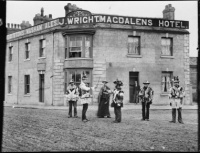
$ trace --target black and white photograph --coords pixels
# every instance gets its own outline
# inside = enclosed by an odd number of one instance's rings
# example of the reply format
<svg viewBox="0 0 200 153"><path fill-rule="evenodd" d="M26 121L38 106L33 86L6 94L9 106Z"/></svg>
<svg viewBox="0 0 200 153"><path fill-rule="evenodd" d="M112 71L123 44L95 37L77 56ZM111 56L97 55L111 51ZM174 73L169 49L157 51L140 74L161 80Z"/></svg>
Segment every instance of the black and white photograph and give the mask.
<svg viewBox="0 0 200 153"><path fill-rule="evenodd" d="M5 19L0 18L0 27L5 28L5 49L1 49L5 58L2 73L4 72L3 79L0 80L4 87L3 106L1 152L47 152L108 151L125 151L194 152L200 151L199 144L198 99L199 87L198 66L199 47L198 36L198 1L6 1Z"/></svg>

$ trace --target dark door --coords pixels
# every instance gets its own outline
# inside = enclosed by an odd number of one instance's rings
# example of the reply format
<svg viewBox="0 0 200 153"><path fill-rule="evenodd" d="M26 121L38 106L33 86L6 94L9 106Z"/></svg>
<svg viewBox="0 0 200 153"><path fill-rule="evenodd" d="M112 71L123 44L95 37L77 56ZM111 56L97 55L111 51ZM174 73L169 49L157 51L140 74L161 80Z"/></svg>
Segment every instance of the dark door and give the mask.
<svg viewBox="0 0 200 153"><path fill-rule="evenodd" d="M129 72L129 84L130 98L130 103L138 103L138 93L140 88L139 84L138 75L139 77L139 72Z"/></svg>
<svg viewBox="0 0 200 153"><path fill-rule="evenodd" d="M44 74L39 74L39 102L44 102Z"/></svg>

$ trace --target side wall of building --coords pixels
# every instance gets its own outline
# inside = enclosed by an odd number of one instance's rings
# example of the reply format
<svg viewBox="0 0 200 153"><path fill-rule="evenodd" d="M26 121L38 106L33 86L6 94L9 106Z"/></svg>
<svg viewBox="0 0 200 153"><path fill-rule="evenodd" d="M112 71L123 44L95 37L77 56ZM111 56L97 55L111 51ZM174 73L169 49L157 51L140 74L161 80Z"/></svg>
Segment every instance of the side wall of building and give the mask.
<svg viewBox="0 0 200 153"><path fill-rule="evenodd" d="M12 42L14 44L16 44L14 50L13 58L13 62L9 63L6 60L6 74L13 74L14 76L12 86L13 84L13 95L7 96L6 97L6 101L10 103L16 101L16 103L21 104L26 104L39 105L37 104L46 105L51 105L52 103L52 70L53 42L53 36L50 32L49 34L40 35L27 37L27 38ZM43 72L45 77L44 90L44 102L39 102L39 74L41 74L41 71L38 71L39 65L40 64L44 64ZM42 38L46 39L45 56L44 58L39 58L39 40ZM25 75L30 75L30 94L25 94ZM26 60L25 57L25 43L26 43L29 42L30 44L30 59ZM6 79L6 89L7 87L7 83L8 81ZM17 47L18 42L19 43L19 47ZM8 55L8 48L6 52ZM18 58L18 53L19 55L19 61ZM19 74L19 78L18 80L18 76Z"/></svg>
<svg viewBox="0 0 200 153"><path fill-rule="evenodd" d="M19 103L18 102L18 89L19 87L17 86L18 82L18 48L19 46L18 41L13 42L7 43L6 49L6 53L5 74L5 102L15 104ZM12 83L11 92L9 95L8 90L8 76L12 76ZM12 61L9 62L9 47L12 46L13 46L13 52Z"/></svg>

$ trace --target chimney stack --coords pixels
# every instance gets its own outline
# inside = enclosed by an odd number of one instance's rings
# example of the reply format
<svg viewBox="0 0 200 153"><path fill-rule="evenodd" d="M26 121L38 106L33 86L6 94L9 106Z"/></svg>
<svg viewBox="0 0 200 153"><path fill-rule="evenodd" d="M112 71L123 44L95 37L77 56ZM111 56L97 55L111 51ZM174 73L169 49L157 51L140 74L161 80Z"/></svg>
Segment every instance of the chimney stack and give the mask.
<svg viewBox="0 0 200 153"><path fill-rule="evenodd" d="M77 10L81 10L81 8L78 8L74 3L73 5L70 3L69 3L64 7L65 11L65 17L69 12Z"/></svg>
<svg viewBox="0 0 200 153"><path fill-rule="evenodd" d="M52 14L49 14L49 18L52 19Z"/></svg>
<svg viewBox="0 0 200 153"><path fill-rule="evenodd" d="M164 10L163 11L163 18L169 20L175 20L175 8L171 6L173 5L169 4L167 5L166 5Z"/></svg>

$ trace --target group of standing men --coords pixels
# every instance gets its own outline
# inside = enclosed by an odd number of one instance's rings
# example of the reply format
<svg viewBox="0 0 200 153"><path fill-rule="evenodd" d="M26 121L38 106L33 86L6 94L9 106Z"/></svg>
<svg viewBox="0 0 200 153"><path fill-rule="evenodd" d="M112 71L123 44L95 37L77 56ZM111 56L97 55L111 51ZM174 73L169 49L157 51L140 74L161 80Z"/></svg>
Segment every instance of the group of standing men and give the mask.
<svg viewBox="0 0 200 153"><path fill-rule="evenodd" d="M122 81L121 81L117 79L117 80L113 82L115 84L115 88L116 89L112 90L105 84L109 83L106 81L102 81L103 85L100 90L98 97L98 106L97 117L99 118L103 118L106 116L107 118L111 118L111 116L109 110L110 102L109 104L110 99L110 95L113 94L112 102L111 103L111 107L114 107L115 119L114 123L118 123L121 122L121 107L123 107L123 104L124 92L121 87L123 85ZM92 95L90 94L90 90L94 90L98 87L88 87L87 82L86 84L87 76L83 75L81 83L77 88L72 79L69 83L69 87L68 85L66 95L67 100L69 103L69 109L68 118L72 117L72 104L74 107L74 117L77 118L77 102L80 97L81 104L83 105L82 114L82 121L85 122L89 121L86 116L86 112L88 108L88 104L90 103ZM174 77L174 84L170 89L169 95L170 103L171 107L172 105L172 119L171 123L175 123L176 121L176 108L178 111L178 121L183 124L181 112L182 108L182 105L184 94L183 88L179 86L179 82L178 77ZM149 109L151 104L152 104L154 92L152 88L148 86L151 84L147 81L143 83L145 85L140 89L139 94L139 101L142 105L142 121L149 121Z"/></svg>

